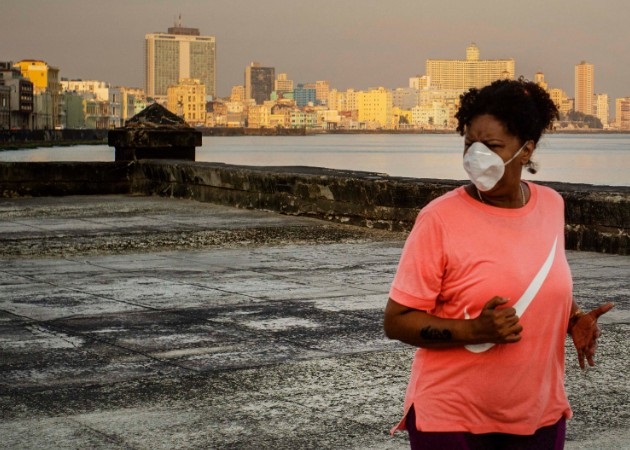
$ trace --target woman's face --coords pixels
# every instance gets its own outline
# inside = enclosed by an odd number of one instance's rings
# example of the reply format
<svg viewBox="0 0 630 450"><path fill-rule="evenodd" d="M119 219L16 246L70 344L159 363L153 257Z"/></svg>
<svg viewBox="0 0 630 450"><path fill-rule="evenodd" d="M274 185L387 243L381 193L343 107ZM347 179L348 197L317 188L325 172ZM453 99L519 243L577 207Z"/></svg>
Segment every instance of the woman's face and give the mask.
<svg viewBox="0 0 630 450"><path fill-rule="evenodd" d="M490 114L485 114L474 117L469 126L466 127L465 134L465 142L464 155L472 143L477 142L481 142L500 157L505 162L511 159L521 147L523 144L518 137L508 132L506 126L500 121ZM511 182L520 180L522 168L529 160L533 151L533 142L529 141L518 156L515 159L505 166L505 173L499 184L513 184Z"/></svg>

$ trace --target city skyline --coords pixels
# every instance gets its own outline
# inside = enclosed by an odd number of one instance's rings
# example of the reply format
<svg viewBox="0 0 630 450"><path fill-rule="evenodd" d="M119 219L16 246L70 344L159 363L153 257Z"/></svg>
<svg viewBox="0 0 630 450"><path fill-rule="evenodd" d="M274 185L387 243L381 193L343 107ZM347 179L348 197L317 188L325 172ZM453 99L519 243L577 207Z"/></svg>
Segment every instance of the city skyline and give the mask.
<svg viewBox="0 0 630 450"><path fill-rule="evenodd" d="M0 30L0 60L40 59L60 69L60 76L70 79L97 79L116 85L144 88L144 37L146 33L165 32L181 15L183 26L198 28L202 35L215 36L217 45L217 96L228 96L233 85L244 84L244 69L254 60L285 74L297 83L329 80L332 89L360 89L381 86L391 89L407 86L409 77L424 74L426 59L464 59L466 46L473 42L478 45L482 59L515 59L516 73L532 80L537 71L543 72L550 87L562 88L572 97L574 89L574 66L584 60L595 66L595 93L608 93L610 100L630 95L630 55L628 51L630 8L624 0L604 0L599 2L558 0L554 2L502 2L498 8L492 0L481 0L469 7L461 2L448 0L437 5L401 0L393 4L375 0L365 0L359 3L322 0L313 7L285 0L258 2L218 0L212 3L196 1L113 0L109 2L66 0L52 3L35 0L5 0L1 8L5 24Z"/></svg>

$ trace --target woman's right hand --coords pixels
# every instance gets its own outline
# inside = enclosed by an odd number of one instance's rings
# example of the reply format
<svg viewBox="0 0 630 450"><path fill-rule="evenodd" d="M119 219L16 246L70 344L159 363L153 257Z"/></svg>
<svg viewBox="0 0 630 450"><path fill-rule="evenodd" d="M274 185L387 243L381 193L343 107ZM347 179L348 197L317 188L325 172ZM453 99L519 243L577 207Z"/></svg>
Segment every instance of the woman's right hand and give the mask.
<svg viewBox="0 0 630 450"><path fill-rule="evenodd" d="M498 308L506 303L510 300L502 297L495 296L485 304L479 316L473 320L473 336L481 342L486 343L494 343L498 344L515 343L521 340L521 335L522 327L519 322L519 318L516 314L516 310L512 307Z"/></svg>

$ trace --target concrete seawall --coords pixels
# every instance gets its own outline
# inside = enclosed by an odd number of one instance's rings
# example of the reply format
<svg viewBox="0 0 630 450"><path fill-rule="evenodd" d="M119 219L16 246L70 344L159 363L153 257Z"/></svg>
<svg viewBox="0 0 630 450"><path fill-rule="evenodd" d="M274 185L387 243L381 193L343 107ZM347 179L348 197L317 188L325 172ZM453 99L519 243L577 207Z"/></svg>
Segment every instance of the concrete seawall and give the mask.
<svg viewBox="0 0 630 450"><path fill-rule="evenodd" d="M70 145L79 142L99 142L106 143L109 130L105 129L65 129L61 130L0 130L0 150L7 149L30 147L36 145L42 146L43 145Z"/></svg>
<svg viewBox="0 0 630 450"><path fill-rule="evenodd" d="M336 222L395 231L410 230L419 210L432 199L464 183L460 181L391 177L384 174L335 170L310 167L263 167L180 161L141 160L133 162L95 163L78 162L18 163L0 163L0 197L128 194L168 196L252 209L269 210L291 215L301 215ZM566 249L630 255L630 187L618 187L560 183L541 183L552 187L563 196L566 206Z"/></svg>

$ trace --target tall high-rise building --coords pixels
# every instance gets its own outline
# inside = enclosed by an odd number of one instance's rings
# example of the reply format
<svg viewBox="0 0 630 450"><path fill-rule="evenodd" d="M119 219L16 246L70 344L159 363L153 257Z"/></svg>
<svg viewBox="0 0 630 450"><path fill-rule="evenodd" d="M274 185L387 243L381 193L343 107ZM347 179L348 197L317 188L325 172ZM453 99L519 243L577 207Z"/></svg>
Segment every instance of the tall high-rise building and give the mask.
<svg viewBox="0 0 630 450"><path fill-rule="evenodd" d="M216 97L216 41L214 36L201 36L199 29L182 27L180 22L173 27L169 27L167 33L160 32L145 34L145 53L146 95L161 101L166 101L168 87L178 85L182 79L198 79L205 87L207 96Z"/></svg>
<svg viewBox="0 0 630 450"><path fill-rule="evenodd" d="M245 99L254 99L257 105L259 105L270 99L271 94L274 88L275 74L275 68L271 67L262 67L258 62L253 62L245 68Z"/></svg>
<svg viewBox="0 0 630 450"><path fill-rule="evenodd" d="M466 60L442 60L428 59L426 62L426 76L430 79L431 87L438 89L446 89L467 90L470 88L480 88L498 79L513 79L515 71L515 63L513 59L495 60L479 60L480 54L478 47L473 43L466 48Z"/></svg>
<svg viewBox="0 0 630 450"><path fill-rule="evenodd" d="M575 66L575 111L589 115L593 115L594 91L594 65L583 61Z"/></svg>

